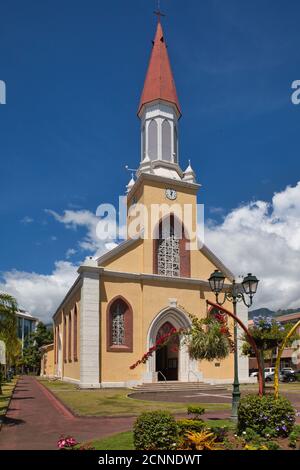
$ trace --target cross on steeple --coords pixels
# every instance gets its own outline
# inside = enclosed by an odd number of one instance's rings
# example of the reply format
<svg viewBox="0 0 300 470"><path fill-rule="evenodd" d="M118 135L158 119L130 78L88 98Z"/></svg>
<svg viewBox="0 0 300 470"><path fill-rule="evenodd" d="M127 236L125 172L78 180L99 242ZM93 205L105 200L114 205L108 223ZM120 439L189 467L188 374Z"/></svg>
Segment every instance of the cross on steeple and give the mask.
<svg viewBox="0 0 300 470"><path fill-rule="evenodd" d="M161 12L160 7L160 0L157 0L157 8L154 12L155 15L157 15L158 21L159 22L161 21L161 17L165 17L166 16L165 14Z"/></svg>

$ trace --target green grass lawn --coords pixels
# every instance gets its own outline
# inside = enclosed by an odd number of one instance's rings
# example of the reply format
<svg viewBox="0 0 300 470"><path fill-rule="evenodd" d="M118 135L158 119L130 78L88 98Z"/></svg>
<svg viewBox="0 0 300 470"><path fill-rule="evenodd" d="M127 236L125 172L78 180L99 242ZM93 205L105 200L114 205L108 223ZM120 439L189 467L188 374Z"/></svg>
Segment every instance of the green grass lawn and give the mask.
<svg viewBox="0 0 300 470"><path fill-rule="evenodd" d="M91 443L93 447L97 450L134 450L133 438L133 434L132 430L127 432L118 433L111 436L100 440L96 440ZM216 427L227 426L231 428L235 427L232 421L226 420L208 420L204 422L209 426L207 427Z"/></svg>
<svg viewBox="0 0 300 470"><path fill-rule="evenodd" d="M133 432L129 431L128 432L124 432L99 440L93 441L92 446L97 450L134 450L133 437Z"/></svg>
<svg viewBox="0 0 300 470"><path fill-rule="evenodd" d="M59 381L49 381L41 378L40 382L48 388L77 415L92 416L135 416L144 411L163 410L168 410L173 413L186 413L188 404L186 403L179 403L161 402L133 399L127 396L131 392L127 389L111 389L89 390L79 390L76 385L64 383ZM210 404L206 404L199 403L199 406L203 406L207 411L212 410L219 410L230 409L230 404L226 403Z"/></svg>
<svg viewBox="0 0 300 470"><path fill-rule="evenodd" d="M5 416L9 402L17 380L17 378L14 378L11 382L2 384L2 395L0 395L0 418L4 416Z"/></svg>

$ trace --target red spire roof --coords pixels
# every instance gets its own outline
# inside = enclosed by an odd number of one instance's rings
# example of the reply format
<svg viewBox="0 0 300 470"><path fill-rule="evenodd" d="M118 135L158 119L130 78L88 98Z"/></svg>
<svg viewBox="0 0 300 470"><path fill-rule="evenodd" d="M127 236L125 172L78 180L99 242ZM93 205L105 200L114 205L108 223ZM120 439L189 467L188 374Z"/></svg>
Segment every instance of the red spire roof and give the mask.
<svg viewBox="0 0 300 470"><path fill-rule="evenodd" d="M172 103L176 106L179 113L181 116L180 104L177 95L176 88L173 76L169 59L163 31L160 21L158 23L152 51L143 90L139 106L138 113L140 112L143 105L150 102L158 99L167 101Z"/></svg>

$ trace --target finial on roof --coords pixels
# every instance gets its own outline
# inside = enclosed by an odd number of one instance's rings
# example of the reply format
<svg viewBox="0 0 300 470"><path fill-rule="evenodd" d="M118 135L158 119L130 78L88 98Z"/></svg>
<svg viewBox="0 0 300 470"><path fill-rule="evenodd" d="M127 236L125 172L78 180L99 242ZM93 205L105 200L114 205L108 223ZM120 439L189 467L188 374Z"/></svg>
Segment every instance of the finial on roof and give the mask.
<svg viewBox="0 0 300 470"><path fill-rule="evenodd" d="M131 177L131 178L129 182L126 187L126 191L128 194L133 186L134 186L135 182L134 178L134 174L132 172Z"/></svg>
<svg viewBox="0 0 300 470"><path fill-rule="evenodd" d="M188 165L185 171L184 170L184 175L183 180L187 182L195 183L196 181L196 176L194 171L191 165L191 161L189 158L188 163Z"/></svg>

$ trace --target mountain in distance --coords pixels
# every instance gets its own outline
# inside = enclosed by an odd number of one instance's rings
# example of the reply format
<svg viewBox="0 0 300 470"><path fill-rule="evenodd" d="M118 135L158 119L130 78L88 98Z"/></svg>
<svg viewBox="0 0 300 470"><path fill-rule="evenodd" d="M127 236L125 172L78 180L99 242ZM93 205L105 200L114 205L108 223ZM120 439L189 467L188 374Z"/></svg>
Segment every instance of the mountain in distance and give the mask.
<svg viewBox="0 0 300 470"><path fill-rule="evenodd" d="M280 309L276 311L271 310L267 308L260 308L255 310L249 311L249 320L254 318L253 317L261 316L266 317L276 317L278 316L291 314L300 312L300 306L299 308L293 309Z"/></svg>

